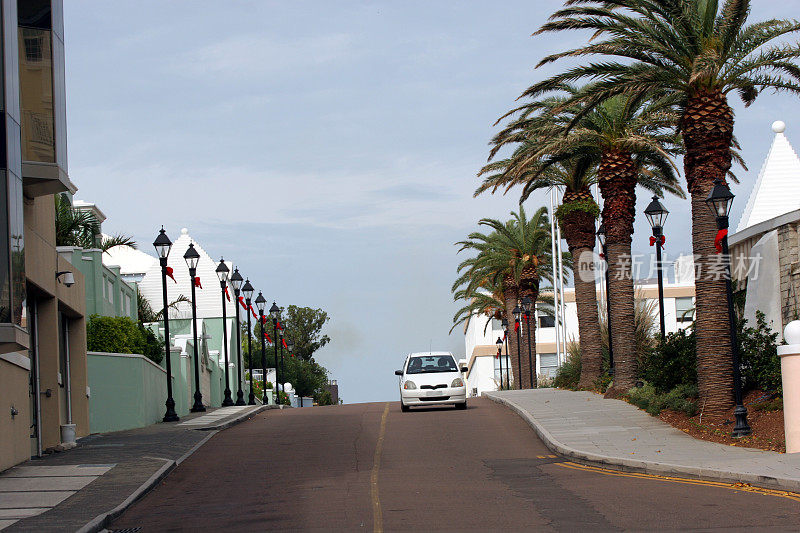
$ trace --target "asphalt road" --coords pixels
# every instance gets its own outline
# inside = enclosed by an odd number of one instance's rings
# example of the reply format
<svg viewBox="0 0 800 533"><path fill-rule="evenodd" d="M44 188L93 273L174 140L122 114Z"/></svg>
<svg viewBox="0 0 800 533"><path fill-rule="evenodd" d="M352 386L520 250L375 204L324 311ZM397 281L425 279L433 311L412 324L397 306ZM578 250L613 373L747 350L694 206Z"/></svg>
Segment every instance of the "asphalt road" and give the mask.
<svg viewBox="0 0 800 533"><path fill-rule="evenodd" d="M163 483L128 510L108 529L141 528L141 532L189 530L196 531L320 530L327 531L411 530L416 531L569 531L749 529L784 531L800 530L800 500L709 484L689 483L583 467L553 455L518 416L489 400L473 399L465 412L447 408L402 413L397 402L349 405L264 412L253 419L216 435L167 477Z"/></svg>

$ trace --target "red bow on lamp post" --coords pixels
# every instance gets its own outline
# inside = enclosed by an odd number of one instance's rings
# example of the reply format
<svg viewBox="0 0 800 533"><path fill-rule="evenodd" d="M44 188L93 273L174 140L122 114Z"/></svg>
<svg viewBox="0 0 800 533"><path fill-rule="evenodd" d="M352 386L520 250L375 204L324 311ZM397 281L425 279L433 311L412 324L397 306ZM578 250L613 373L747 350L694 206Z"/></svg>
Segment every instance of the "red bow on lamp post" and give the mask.
<svg viewBox="0 0 800 533"><path fill-rule="evenodd" d="M197 275L194 280L195 287L200 287L198 288L202 289L202 286L199 275L198 277Z"/></svg>
<svg viewBox="0 0 800 533"><path fill-rule="evenodd" d="M172 279L175 283L177 283L176 279L174 277L174 271L172 267L167 266L165 270L166 270L166 275Z"/></svg>
<svg viewBox="0 0 800 533"><path fill-rule="evenodd" d="M659 243L662 248L663 247L665 243L666 240L664 235L661 235L659 240L656 236L651 236L649 239L650 246L654 246L658 241Z"/></svg>
<svg viewBox="0 0 800 533"><path fill-rule="evenodd" d="M718 255L722 252L722 241L728 234L728 229L720 229L717 233L714 243Z"/></svg>
<svg viewBox="0 0 800 533"><path fill-rule="evenodd" d="M243 296L239 296L238 299L240 305L246 310L248 309L248 308L244 301L244 297Z"/></svg>
<svg viewBox="0 0 800 533"><path fill-rule="evenodd" d="M230 302L231 300L230 294L229 293L228 288L229 287L225 286L224 291L226 299Z"/></svg>
<svg viewBox="0 0 800 533"><path fill-rule="evenodd" d="M273 342L270 336L265 332L263 334L264 336L271 345Z"/></svg>

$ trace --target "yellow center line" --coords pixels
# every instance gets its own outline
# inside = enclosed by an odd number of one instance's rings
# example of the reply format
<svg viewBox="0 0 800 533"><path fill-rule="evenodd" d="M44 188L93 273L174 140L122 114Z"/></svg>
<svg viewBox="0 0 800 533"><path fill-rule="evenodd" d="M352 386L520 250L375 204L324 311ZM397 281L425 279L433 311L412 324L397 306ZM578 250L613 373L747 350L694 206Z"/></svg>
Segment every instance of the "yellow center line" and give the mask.
<svg viewBox="0 0 800 533"><path fill-rule="evenodd" d="M787 498L796 501L800 501L800 495L785 491L756 487L743 483L735 484L711 481L680 478L642 473L623 472L568 462L562 463L554 463L561 467L576 470L589 471L601 474L613 476L657 480L668 482L696 485L709 486L737 491L743 491L779 497Z"/></svg>
<svg viewBox="0 0 800 533"><path fill-rule="evenodd" d="M381 457L382 448L384 440L387 417L389 412L389 403L387 402L382 415L379 434L375 451L373 465L371 473L371 496L373 512L373 531L376 533L382 533L383 529L382 517L382 513L379 496L378 481L378 475Z"/></svg>

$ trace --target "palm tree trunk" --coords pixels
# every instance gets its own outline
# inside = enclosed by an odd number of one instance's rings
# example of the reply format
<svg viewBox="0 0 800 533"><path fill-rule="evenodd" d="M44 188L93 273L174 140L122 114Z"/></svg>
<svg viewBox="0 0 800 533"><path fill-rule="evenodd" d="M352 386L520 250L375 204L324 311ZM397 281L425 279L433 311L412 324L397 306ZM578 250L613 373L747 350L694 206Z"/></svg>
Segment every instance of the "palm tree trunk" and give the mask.
<svg viewBox="0 0 800 533"><path fill-rule="evenodd" d="M512 282L508 281L504 281L503 286L503 292L505 307L505 313L509 321L509 337L508 341L509 359L511 362L511 372L513 375L513 389L522 389L520 378L521 373L520 368L521 361L517 351L517 334L514 328L514 319L513 310L518 304L518 287Z"/></svg>
<svg viewBox="0 0 800 533"><path fill-rule="evenodd" d="M707 94L702 93L691 96L681 122L681 129L686 149L684 168L692 206L692 239L696 270L695 289L696 297L695 312L696 316L695 327L697 343L697 363L699 402L707 413L722 414L733 406L733 377L731 341L729 327L725 280L711 274L710 265L719 265L720 256L716 252L714 241L717 231L715 218L704 204L716 178L724 179L731 165L731 148L733 129L733 115L724 95L719 93Z"/></svg>
<svg viewBox="0 0 800 533"><path fill-rule="evenodd" d="M524 268L521 277L519 287L519 295L521 299L527 296L532 299L532 310L529 318L523 317L521 325L521 373L520 380L524 388L536 388L538 384L538 378L536 370L536 364L537 356L535 336L536 328L536 321L535 306L539 291L539 279L536 273L536 266Z"/></svg>
<svg viewBox="0 0 800 533"><path fill-rule="evenodd" d="M614 382L606 393L606 397L617 397L624 394L635 385L637 374L634 292L632 270L631 239L635 217L635 206L636 168L630 153L619 151L604 153L598 171L600 189L604 199L603 212L603 220L606 226L609 275L609 297L611 301L611 307L609 319L610 328L613 333L614 359Z"/></svg>
<svg viewBox="0 0 800 533"><path fill-rule="evenodd" d="M581 373L578 387L584 389L592 388L602 372L602 342L599 324L594 265L595 217L591 213L581 210L574 210L564 217L561 225L574 262L574 280L576 304L577 309L581 358ZM563 205L567 205L570 201L565 193Z"/></svg>

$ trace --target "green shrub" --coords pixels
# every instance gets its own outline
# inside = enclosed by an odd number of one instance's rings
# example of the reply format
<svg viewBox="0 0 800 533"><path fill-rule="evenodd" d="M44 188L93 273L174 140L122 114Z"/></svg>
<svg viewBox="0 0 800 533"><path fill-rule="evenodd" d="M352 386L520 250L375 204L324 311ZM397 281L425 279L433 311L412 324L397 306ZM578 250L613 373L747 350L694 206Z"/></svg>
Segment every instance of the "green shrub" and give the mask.
<svg viewBox="0 0 800 533"><path fill-rule="evenodd" d="M639 377L651 385L660 393L671 391L680 385L697 385L696 356L696 343L694 330L687 334L686 331L680 330L676 333L670 333L654 347L640 354L638 365Z"/></svg>
<svg viewBox="0 0 800 533"><path fill-rule="evenodd" d="M690 416L696 415L696 404L689 399L697 397L697 387L693 385L685 384L677 386L667 393L660 393L655 386L646 382L641 388L631 388L626 397L630 403L644 410L654 416L658 415L663 409L670 409L676 411L685 413Z"/></svg>
<svg viewBox="0 0 800 533"><path fill-rule="evenodd" d="M757 411L763 411L767 412L778 411L783 410L783 397L776 397L763 402L753 403L753 409Z"/></svg>
<svg viewBox="0 0 800 533"><path fill-rule="evenodd" d="M747 320L741 320L739 326L739 335L740 353L742 368L742 374L745 389L758 389L773 392L782 393L781 368L780 359L777 353L777 341L778 333L774 333L766 322L766 317L762 312L756 311L756 327L747 327Z"/></svg>
<svg viewBox="0 0 800 533"><path fill-rule="evenodd" d="M163 358L164 348L162 343L156 335L141 324L127 317L111 317L92 315L86 325L87 337L87 351L118 353L134 353L144 355L159 364Z"/></svg>
<svg viewBox="0 0 800 533"><path fill-rule="evenodd" d="M581 354L579 344L573 341L567 344L567 357L565 362L558 368L553 384L556 387L565 389L576 390L580 379L581 367Z"/></svg>

